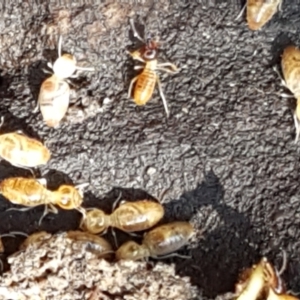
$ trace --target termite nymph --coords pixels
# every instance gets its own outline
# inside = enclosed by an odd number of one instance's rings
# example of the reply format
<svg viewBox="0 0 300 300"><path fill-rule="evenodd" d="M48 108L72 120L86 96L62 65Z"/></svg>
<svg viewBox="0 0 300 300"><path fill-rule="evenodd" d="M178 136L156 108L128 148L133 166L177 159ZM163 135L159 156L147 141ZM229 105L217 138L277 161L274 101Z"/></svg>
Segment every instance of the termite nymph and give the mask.
<svg viewBox="0 0 300 300"><path fill-rule="evenodd" d="M99 257L105 258L110 257L110 255L114 252L111 245L103 238L92 234L87 232L75 231L68 231L66 234L67 238L73 240L77 247L79 246L83 246L86 250L95 254Z"/></svg>
<svg viewBox="0 0 300 300"><path fill-rule="evenodd" d="M48 66L53 70L53 75L45 80L42 84L40 90L37 106L34 111L35 112L40 108L43 118L48 127L57 127L65 115L67 111L69 105L70 93L70 88L67 79L77 77L75 73L76 70L87 71L94 71L94 68L88 68L80 67L76 65L76 60L74 56L70 54L61 54L62 41L62 37L60 35L58 46L58 57L54 63L54 64L48 62Z"/></svg>
<svg viewBox="0 0 300 300"><path fill-rule="evenodd" d="M68 239L72 241L72 248L74 249L82 248L87 251L95 254L99 257L105 258L110 256L113 252L111 245L103 238L89 233L75 230L76 231L69 231L62 233L64 238ZM33 244L37 247L45 241L51 239L53 235L44 231L34 233L28 236L26 240L23 242L19 248L20 251L24 250Z"/></svg>
<svg viewBox="0 0 300 300"><path fill-rule="evenodd" d="M13 166L22 168L27 169L33 168L42 165L46 165L49 160L51 156L50 150L39 141L35 139L28 137L20 132L11 132L13 133L0 134L0 154L1 158L9 162ZM4 117L1 117L0 128L4 122Z"/></svg>
<svg viewBox="0 0 300 300"><path fill-rule="evenodd" d="M194 235L194 231L193 227L190 223L186 222L175 222L159 226L146 233L145 234L141 245L140 245L133 241L125 242L116 252L116 260L137 260L144 259L149 257L158 258L165 258L173 256L185 257L171 252L175 252L188 243L189 239Z"/></svg>
<svg viewBox="0 0 300 300"><path fill-rule="evenodd" d="M162 99L166 113L167 117L169 117L169 111L166 99L165 98L157 71L164 71L170 73L178 73L178 68L173 64L168 62L162 63L158 63L157 58L158 44L150 38L145 41L140 36L136 30L133 22L131 19L131 25L135 36L146 45L143 48L129 53L135 61L137 60L145 64L144 66L135 66L135 70L143 69L142 72L131 80L128 92L128 97L131 98L133 90L133 98L136 105L141 106L145 105L151 98L156 84L157 83L160 95ZM168 66L171 69L167 69ZM135 84L134 89L133 87L134 83Z"/></svg>
<svg viewBox="0 0 300 300"><path fill-rule="evenodd" d="M297 143L299 139L300 133L300 75L300 51L297 47L293 46L289 46L284 49L282 56L281 65L283 74L286 87L292 92L294 96L297 100L296 108L293 114L294 122L296 130L296 134L295 143Z"/></svg>
<svg viewBox="0 0 300 300"><path fill-rule="evenodd" d="M278 7L279 7L280 11L281 9L282 0L247 0L247 21L248 25L251 30L257 30L264 26L266 23L270 21L270 20L277 11Z"/></svg>
<svg viewBox="0 0 300 300"><path fill-rule="evenodd" d="M142 231L150 228L157 224L162 218L164 214L164 210L163 206L159 203L153 201L145 200L139 200L141 201L129 202L122 201L119 206L109 215L105 214L102 210L98 209L93 209L87 212L81 223L81 228L95 234L105 232L108 227L114 227L126 232Z"/></svg>
<svg viewBox="0 0 300 300"><path fill-rule="evenodd" d="M38 102L43 118L45 122L48 127L57 127L65 115L67 111L69 106L70 92L70 88L68 83L62 79L61 79L54 74L48 78L42 83L39 95Z"/></svg>

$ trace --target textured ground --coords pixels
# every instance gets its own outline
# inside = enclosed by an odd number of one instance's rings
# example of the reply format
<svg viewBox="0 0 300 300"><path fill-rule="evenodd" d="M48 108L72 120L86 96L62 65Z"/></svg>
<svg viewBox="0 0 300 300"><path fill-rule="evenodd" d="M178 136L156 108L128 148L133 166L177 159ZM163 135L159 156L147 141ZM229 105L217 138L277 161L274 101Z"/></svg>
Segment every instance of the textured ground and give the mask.
<svg viewBox="0 0 300 300"><path fill-rule="evenodd" d="M258 32L249 31L245 22L245 15L239 20L235 20L243 5L242 1L128 1L107 1L98 5L68 4L60 6L53 1L37 6L20 1L6 7L0 24L1 114L6 117L3 132L20 129L29 135L43 140L54 153L48 166L39 170L42 176L46 176L52 188L71 179L74 183L89 182L85 197L85 206L98 206L108 211L121 190L125 199L137 199L146 193L157 196L168 187L164 196L166 211L165 221L190 220L198 230L197 239L184 253L191 253L192 260L170 259L165 263L175 263L178 275L191 277L191 281L201 289L206 297L213 298L232 289L239 271L265 255L276 264L281 265L281 249L287 250L288 265L283 277L293 291L300 292L299 230L300 222L299 161L299 145L294 144L294 127L291 111L292 104L279 94L288 92L281 84L278 76L272 67L279 66L281 50L289 43L300 45L299 1L283 1L283 8L268 25ZM126 53L125 49L133 49L137 44L130 33L129 16L161 39L162 45L161 61L171 61L182 69L177 75L161 75L171 114L167 121L162 103L157 92L147 106L140 108L126 97L130 80L134 75L133 62ZM73 91L71 108L66 120L59 129L50 129L43 125L40 113L31 113L36 104L40 84L45 77L42 70L48 60L54 60L57 54L56 46L59 33L63 35L63 50L74 52L81 66L95 66L96 73L85 74L75 81L77 87ZM31 233L41 229L53 232L78 228L79 212L66 212L47 216L39 228L38 223L43 207L26 212L4 212L13 205L1 198L0 207L0 232L21 231ZM13 169L5 162L0 163L0 178L15 175L29 175L28 172ZM7 255L15 250L22 239L4 238ZM120 242L128 237L120 234Z"/></svg>

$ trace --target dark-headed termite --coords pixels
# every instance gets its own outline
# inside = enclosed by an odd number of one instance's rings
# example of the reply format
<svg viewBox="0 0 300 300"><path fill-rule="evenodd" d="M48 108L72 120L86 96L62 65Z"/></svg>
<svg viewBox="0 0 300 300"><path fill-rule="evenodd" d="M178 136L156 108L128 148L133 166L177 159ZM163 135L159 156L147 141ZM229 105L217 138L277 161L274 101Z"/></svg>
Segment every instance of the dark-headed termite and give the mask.
<svg viewBox="0 0 300 300"><path fill-rule="evenodd" d="M140 36L135 28L133 21L131 19L131 24L134 35L136 37L146 45L142 48L133 52L129 52L133 59L141 62L145 64L145 66L135 66L135 69L138 70L143 69L141 73L132 79L130 84L128 93L128 97L131 98L133 89L133 98L136 105L143 106L151 99L156 83L158 84L158 89L164 105L167 116L169 118L169 111L167 103L161 85L157 71L164 71L170 73L178 73L178 68L174 64L167 62L159 64L157 60L158 47L158 43L149 38L145 42ZM135 83L134 89L132 88ZM171 69L167 69L168 66Z"/></svg>
<svg viewBox="0 0 300 300"><path fill-rule="evenodd" d="M76 65L76 59L73 55L69 54L61 54L62 41L62 37L60 35L58 46L58 57L53 65L48 61L48 66L52 69L54 74L43 82L41 86L39 95L38 100L38 104L34 111L35 112L40 108L44 120L48 127L57 127L65 115L67 111L69 105L70 91L70 87L66 79L78 77L74 74L76 70L90 71L94 71L94 68L86 68L80 67Z"/></svg>
<svg viewBox="0 0 300 300"><path fill-rule="evenodd" d="M248 25L251 30L257 30L264 26L273 16L275 14L277 10L279 5L281 6L281 4L282 0L247 0L247 21Z"/></svg>
<svg viewBox="0 0 300 300"><path fill-rule="evenodd" d="M186 222L175 222L159 226L146 233L145 234L141 245L140 245L133 241L125 242L116 252L116 260L137 260L144 259L149 257L160 258L175 256L180 256L179 254L173 253L188 243L189 239L194 235L194 231L193 227L190 223Z"/></svg>
<svg viewBox="0 0 300 300"><path fill-rule="evenodd" d="M296 108L293 114L296 131L296 135L295 142L297 142L299 138L300 132L300 75L300 51L297 47L293 46L289 46L284 49L282 56L281 65L283 74L286 87L292 92L297 100Z"/></svg>
<svg viewBox="0 0 300 300"><path fill-rule="evenodd" d="M7 161L14 166L27 169L29 168L33 168L38 166L47 164L51 156L51 154L47 147L43 145L40 141L28 137L20 132L11 132L13 133L0 134L0 154L1 158ZM4 124L4 119L2 116L0 124L0 128Z"/></svg>

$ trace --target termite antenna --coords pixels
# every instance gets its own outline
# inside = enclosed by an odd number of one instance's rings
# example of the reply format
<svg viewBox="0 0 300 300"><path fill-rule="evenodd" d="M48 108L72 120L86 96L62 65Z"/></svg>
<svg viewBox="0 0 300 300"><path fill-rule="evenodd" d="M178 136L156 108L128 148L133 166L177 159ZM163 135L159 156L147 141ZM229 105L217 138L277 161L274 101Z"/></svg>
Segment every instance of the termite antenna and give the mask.
<svg viewBox="0 0 300 300"><path fill-rule="evenodd" d="M287 254L285 250L282 250L283 258L282 266L280 270L278 271L278 275L281 276L286 269L287 265Z"/></svg>
<svg viewBox="0 0 300 300"><path fill-rule="evenodd" d="M118 204L122 197L122 191L120 191L120 193L118 197L114 203L113 202L112 209L112 214Z"/></svg>
<svg viewBox="0 0 300 300"><path fill-rule="evenodd" d="M133 19L130 19L130 25L131 25L134 36L135 37L141 41L141 42L145 43L145 40L140 36L135 27Z"/></svg>
<svg viewBox="0 0 300 300"><path fill-rule="evenodd" d="M18 231L12 231L6 234L2 234L0 237L2 238L3 237L15 237L15 235L19 235L27 237L29 236L27 233Z"/></svg>

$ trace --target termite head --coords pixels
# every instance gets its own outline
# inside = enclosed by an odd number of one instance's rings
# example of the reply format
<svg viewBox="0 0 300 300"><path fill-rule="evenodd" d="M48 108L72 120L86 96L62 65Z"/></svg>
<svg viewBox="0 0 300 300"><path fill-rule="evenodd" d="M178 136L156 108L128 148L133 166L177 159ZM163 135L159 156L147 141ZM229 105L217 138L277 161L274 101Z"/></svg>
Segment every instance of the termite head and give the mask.
<svg viewBox="0 0 300 300"><path fill-rule="evenodd" d="M51 234L46 232L47 231L40 231L42 232L38 232L34 233L27 237L27 239L23 242L19 248L20 250L24 250L30 245L35 244L39 244L43 242L43 241L51 238Z"/></svg>
<svg viewBox="0 0 300 300"><path fill-rule="evenodd" d="M107 229L108 225L108 218L107 216L102 210L98 209L92 209L86 213L86 216L82 219L81 223L80 228L91 233L96 234L103 232Z"/></svg>
<svg viewBox="0 0 300 300"><path fill-rule="evenodd" d="M152 37L149 35L146 40L145 46L142 48L141 52L141 56L145 61L149 61L153 60L157 58L158 50L158 43L154 41Z"/></svg>
<svg viewBox="0 0 300 300"><path fill-rule="evenodd" d="M70 54L63 54L54 62L53 67L53 71L56 76L61 79L65 79L71 77L74 73L76 70L76 60L74 56Z"/></svg>
<svg viewBox="0 0 300 300"><path fill-rule="evenodd" d="M118 260L139 260L145 258L149 256L147 249L144 248L143 245L140 245L133 241L129 241L120 246L116 253L115 253L117 261Z"/></svg>
<svg viewBox="0 0 300 300"><path fill-rule="evenodd" d="M83 201L83 197L81 193L74 186L68 185L61 185L58 190L53 193L56 193L56 199L55 204L59 206L61 208L67 210L76 209L80 207Z"/></svg>
<svg viewBox="0 0 300 300"><path fill-rule="evenodd" d="M135 27L133 20L129 20L135 37L143 43L144 45L142 48L131 53L131 54L133 58L141 59L145 61L151 61L156 59L157 58L158 50L158 44L151 35L152 34L148 34L146 38L142 38L139 34Z"/></svg>

